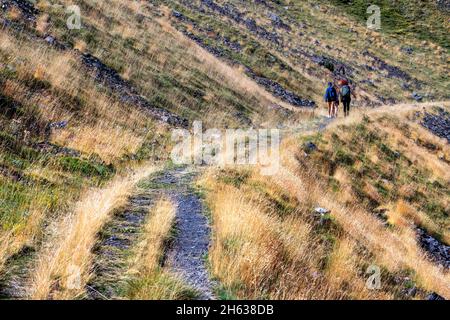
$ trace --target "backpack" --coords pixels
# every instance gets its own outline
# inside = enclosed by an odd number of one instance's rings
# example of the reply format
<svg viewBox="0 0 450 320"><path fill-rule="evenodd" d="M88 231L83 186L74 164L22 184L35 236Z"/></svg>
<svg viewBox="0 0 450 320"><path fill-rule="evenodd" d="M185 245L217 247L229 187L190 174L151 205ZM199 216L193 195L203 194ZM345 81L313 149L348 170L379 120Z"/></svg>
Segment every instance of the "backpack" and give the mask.
<svg viewBox="0 0 450 320"><path fill-rule="evenodd" d="M336 99L336 95L337 95L336 91L333 87L329 87L327 90L325 98L328 101L335 101Z"/></svg>
<svg viewBox="0 0 450 320"><path fill-rule="evenodd" d="M351 94L350 87L347 85L346 85L341 88L341 94L343 98L349 98Z"/></svg>

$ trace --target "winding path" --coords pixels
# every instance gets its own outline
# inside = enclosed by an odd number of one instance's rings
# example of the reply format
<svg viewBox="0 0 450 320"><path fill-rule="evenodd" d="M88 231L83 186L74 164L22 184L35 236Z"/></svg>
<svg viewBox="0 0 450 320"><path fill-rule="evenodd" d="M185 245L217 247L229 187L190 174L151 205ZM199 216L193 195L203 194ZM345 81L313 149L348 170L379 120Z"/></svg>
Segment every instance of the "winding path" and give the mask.
<svg viewBox="0 0 450 320"><path fill-rule="evenodd" d="M120 289L127 280L126 271L130 249L137 244L141 232L150 209L159 197L164 196L170 197L177 207L176 218L176 237L166 256L164 266L178 276L198 293L198 298L202 300L213 299L213 287L209 277L205 262L210 242L210 229L207 217L203 213L203 206L202 201L194 191L191 186L196 173L188 168L175 168L160 173L141 183L139 193L130 198L129 204L125 210L116 214L113 218L102 230L100 234L100 240L95 250L95 258L94 275L86 289L89 299L112 299L120 297Z"/></svg>

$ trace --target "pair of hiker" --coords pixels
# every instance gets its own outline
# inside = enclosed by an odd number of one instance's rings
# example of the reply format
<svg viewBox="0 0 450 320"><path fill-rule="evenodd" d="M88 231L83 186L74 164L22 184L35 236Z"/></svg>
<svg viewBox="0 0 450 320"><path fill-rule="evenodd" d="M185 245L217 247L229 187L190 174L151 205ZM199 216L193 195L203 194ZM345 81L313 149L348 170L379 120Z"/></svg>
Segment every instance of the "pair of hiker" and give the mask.
<svg viewBox="0 0 450 320"><path fill-rule="evenodd" d="M339 98L342 103L344 107L344 115L345 117L349 116L350 111L351 95L351 88L346 80L343 80L340 82L341 86L339 92L332 82L328 82L328 87L326 90L324 98L328 105L328 117L330 118L338 116Z"/></svg>

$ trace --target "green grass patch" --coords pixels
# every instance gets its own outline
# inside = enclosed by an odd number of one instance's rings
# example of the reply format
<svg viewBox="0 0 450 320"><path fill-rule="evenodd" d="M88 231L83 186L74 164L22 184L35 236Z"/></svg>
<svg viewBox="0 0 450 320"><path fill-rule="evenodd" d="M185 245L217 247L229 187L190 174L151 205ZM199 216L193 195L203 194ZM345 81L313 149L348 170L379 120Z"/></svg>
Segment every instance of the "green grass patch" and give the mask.
<svg viewBox="0 0 450 320"><path fill-rule="evenodd" d="M114 172L114 167L106 165L78 158L64 156L58 159L58 162L62 169L69 172L79 174L83 176L88 177L96 176L102 178L107 178L111 176Z"/></svg>
<svg viewBox="0 0 450 320"><path fill-rule="evenodd" d="M198 298L198 293L178 279L163 270L156 270L150 274L130 280L127 285L127 287L124 291L124 295L131 300L194 300Z"/></svg>

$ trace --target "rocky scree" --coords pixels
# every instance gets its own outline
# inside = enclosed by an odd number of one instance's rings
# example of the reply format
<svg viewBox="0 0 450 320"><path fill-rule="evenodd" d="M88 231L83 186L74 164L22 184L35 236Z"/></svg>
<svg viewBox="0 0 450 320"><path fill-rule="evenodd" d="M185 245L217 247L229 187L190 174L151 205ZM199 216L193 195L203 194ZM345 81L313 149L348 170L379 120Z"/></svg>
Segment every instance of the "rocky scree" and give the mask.
<svg viewBox="0 0 450 320"><path fill-rule="evenodd" d="M421 246L427 253L431 260L442 266L446 269L450 269L450 247L440 242L436 239L425 232L425 230L419 228L417 231L419 242Z"/></svg>
<svg viewBox="0 0 450 320"><path fill-rule="evenodd" d="M421 125L429 130L438 137L446 139L449 144L450 142L450 113L442 108L439 108L437 114L426 113L421 122Z"/></svg>

